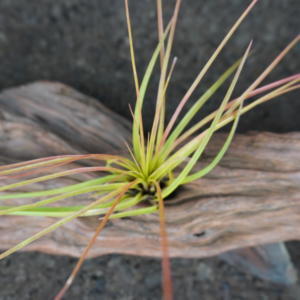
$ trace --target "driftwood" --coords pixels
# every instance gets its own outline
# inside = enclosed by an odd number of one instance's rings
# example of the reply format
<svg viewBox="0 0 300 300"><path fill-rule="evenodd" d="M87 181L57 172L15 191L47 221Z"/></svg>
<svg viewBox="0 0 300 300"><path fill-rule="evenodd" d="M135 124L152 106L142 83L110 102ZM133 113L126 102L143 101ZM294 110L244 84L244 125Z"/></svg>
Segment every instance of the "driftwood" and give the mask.
<svg viewBox="0 0 300 300"><path fill-rule="evenodd" d="M226 251L260 244L271 243L300 238L300 167L300 133L277 134L252 132L245 135L237 134L225 156L217 167L205 177L178 189L166 202L166 218L170 257L202 257L216 255ZM3 164L52 155L78 153L126 153L124 141L130 142L130 123L101 105L98 101L83 95L60 83L39 82L19 88L7 90L0 94L1 120L0 125L0 163ZM150 256L161 256L159 223L157 213L116 220L111 220L99 236L89 253L89 258L109 253L121 253ZM23 248L28 251L36 250L54 254L80 255L99 224L98 217L77 218ZM54 218L38 217L0 216L0 249L6 249L11 247L55 222ZM62 179L30 185L18 189L18 191L30 191L61 186L101 176L99 172L84 175L79 174ZM217 153L226 138L226 134L219 133L214 135L212 139L195 169L199 169L208 164ZM88 203L90 198L82 196L65 200L69 203ZM28 203L29 199L21 199L13 203ZM1 201L3 206L11 204L12 200Z"/></svg>

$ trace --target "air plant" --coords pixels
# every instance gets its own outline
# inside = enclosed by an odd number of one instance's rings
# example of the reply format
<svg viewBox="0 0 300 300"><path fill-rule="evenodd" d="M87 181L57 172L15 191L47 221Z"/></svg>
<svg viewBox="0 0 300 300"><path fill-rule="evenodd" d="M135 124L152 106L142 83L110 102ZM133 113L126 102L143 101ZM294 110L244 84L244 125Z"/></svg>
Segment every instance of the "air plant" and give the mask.
<svg viewBox="0 0 300 300"><path fill-rule="evenodd" d="M127 145L131 158L106 154L68 155L43 158L0 167L0 178L14 178L37 174L79 160L95 160L99 162L99 166L77 168L49 175L41 176L1 187L0 192L29 184L77 173L101 171L106 172L107 176L56 189L18 194L1 195L0 199L48 197L35 203L18 206L0 206L0 215L50 216L61 218L57 222L0 255L0 259L5 257L74 218L95 215L100 215L99 227L78 262L74 270L55 300L61 299L72 282L94 241L109 219L159 212L161 231L163 286L164 300L173 299L171 273L167 244L167 237L164 218L164 199L176 190L179 186L200 178L212 170L224 155L234 135L240 116L257 105L300 87L300 73L259 88L257 87L294 45L300 38L300 34L287 46L269 66L250 86L244 93L234 100L229 101L250 51L252 40L242 58L227 70L194 104L181 120L178 125L174 126L183 107L223 47L258 0L254 0L237 21L203 68L181 101L167 126L165 128L165 114L166 92L176 61L175 57L168 71L172 45L179 8L181 0L177 0L173 16L166 28L163 28L162 6L161 0L157 0L159 42L150 61L141 84L139 84L136 69L128 6L128 0L125 0L125 4L131 55L136 93L136 103L134 113L130 108L133 119L132 136L133 150ZM159 55L160 57L161 71L154 119L151 132L145 138L143 129L142 110L143 104L148 82ZM193 172L193 167L200 157L214 132L230 122L234 122L229 134L221 150L210 164L200 171ZM234 76L219 109L212 113L185 132L185 128L198 111L215 92L235 71ZM48 205L71 196L92 193L96 200L85 206L60 206L52 207ZM267 91L270 91L250 104L242 106L246 100ZM209 122L209 128L191 138L191 136ZM146 200L150 204L145 207L136 207L139 203ZM174 172L180 165L180 172L174 177Z"/></svg>

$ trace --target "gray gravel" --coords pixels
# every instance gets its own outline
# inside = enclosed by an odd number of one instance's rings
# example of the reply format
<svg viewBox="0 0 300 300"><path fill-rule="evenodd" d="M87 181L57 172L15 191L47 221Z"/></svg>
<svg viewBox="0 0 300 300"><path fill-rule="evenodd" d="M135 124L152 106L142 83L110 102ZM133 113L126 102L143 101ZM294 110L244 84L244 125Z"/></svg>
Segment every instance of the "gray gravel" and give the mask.
<svg viewBox="0 0 300 300"><path fill-rule="evenodd" d="M217 257L204 259L172 259L172 270L175 299L180 300L218 300L293 300L300 299L299 282L294 286L288 287L267 282L254 277L250 274L244 273L225 263ZM161 267L159 259L119 255L109 255L86 261L75 281L67 293L64 299L81 300L92 300L97 299L110 300L114 299L121 300L146 300L161 299ZM0 262L0 300L41 300L51 300L63 285L76 263L75 259L68 257L58 257L37 253L16 253ZM300 267L300 256L299 252L300 242L289 242L288 246L293 260L298 271Z"/></svg>
<svg viewBox="0 0 300 300"><path fill-rule="evenodd" d="M135 98L134 83L132 74L124 8L124 0L0 0L0 89L43 79L60 81L70 85L84 93L94 96L107 106L130 119L128 103L134 104ZM250 84L293 38L300 34L300 0L259 0L251 12L229 42L186 106L186 110L232 63L242 56L251 39L255 40L252 47L258 51L248 61L237 86L235 95L239 95ZM230 28L249 4L251 0L183 0L181 7L172 56L178 56L178 62L174 71L167 96L167 120L170 118L176 106L198 73ZM239 133L249 130L264 130L283 132L300 129L300 120L298 113L300 109L299 91L265 104L242 117L238 129ZM143 74L157 43L156 16L155 0L143 0L137 1L129 0L130 5L137 69L141 80ZM267 81L276 80L300 72L300 42L277 67ZM148 90L145 106L145 128L149 132L157 92L158 68L156 69ZM227 84L202 110L195 119L198 120L217 107L226 92ZM175 0L162 0L165 10L166 24L171 16Z"/></svg>

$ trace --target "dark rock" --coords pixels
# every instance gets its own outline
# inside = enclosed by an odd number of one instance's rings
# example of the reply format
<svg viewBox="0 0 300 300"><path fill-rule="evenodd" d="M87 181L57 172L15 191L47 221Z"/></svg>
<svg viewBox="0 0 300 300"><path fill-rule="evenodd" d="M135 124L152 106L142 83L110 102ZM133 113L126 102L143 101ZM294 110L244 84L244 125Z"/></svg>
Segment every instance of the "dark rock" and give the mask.
<svg viewBox="0 0 300 300"><path fill-rule="evenodd" d="M128 103L135 104L134 82L132 74L124 8L124 1L114 0L109 1L85 0L46 0L42 1L38 0L1 0L0 5L0 89L18 85L42 79L62 81L85 93L95 97L118 113L131 119ZM186 106L184 111L232 64L241 57L251 39L255 39L252 47L258 51L248 61L236 88L235 96L239 94L252 83L263 70L294 37L299 34L300 22L300 1L260 0L231 39L197 89ZM187 0L182 1L172 55L179 57L167 95L167 120L169 120L176 106L200 70L233 24L251 1L225 0L212 0L206 1ZM242 117L238 129L239 133L251 130L266 130L276 132L285 132L300 129L300 120L298 113L300 109L299 92L297 91L264 104ZM156 14L155 1L129 1L138 74L141 79L157 43ZM273 72L266 82L273 81L300 72L299 57L300 45L297 45ZM145 130L149 131L156 99L159 67L157 66L148 88L145 104ZM228 82L202 109L194 120L199 120L209 112L217 108L228 87ZM163 0L165 25L171 17L175 0Z"/></svg>
<svg viewBox="0 0 300 300"><path fill-rule="evenodd" d="M104 278L100 278L97 280L96 287L96 291L99 293L103 294L105 292L105 288L106 282Z"/></svg>

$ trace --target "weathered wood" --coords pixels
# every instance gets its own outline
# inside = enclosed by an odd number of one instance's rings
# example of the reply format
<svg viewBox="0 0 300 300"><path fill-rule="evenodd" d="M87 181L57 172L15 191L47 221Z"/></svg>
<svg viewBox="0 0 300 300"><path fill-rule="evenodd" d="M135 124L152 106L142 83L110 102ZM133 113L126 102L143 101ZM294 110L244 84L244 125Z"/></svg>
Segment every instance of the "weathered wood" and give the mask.
<svg viewBox="0 0 300 300"><path fill-rule="evenodd" d="M300 168L300 133L276 134L255 132L244 135L236 135L230 148L219 165L205 177L178 189L166 203L166 217L170 257L200 257L217 255L225 251L261 244L278 242L300 238ZM124 140L130 142L130 123L105 108L95 100L79 93L64 85L57 83L40 82L19 88L7 90L0 95L1 118L0 153L0 164L50 155L73 153L84 153L125 152ZM96 241L88 256L93 257L109 253L124 253L137 255L156 256L161 255L158 213L110 221ZM98 217L77 219L66 224L29 245L24 250L30 251L37 250L49 253L80 256L99 223ZM57 219L40 217L0 216L0 247L5 250L53 223ZM79 174L60 179L19 188L19 191L38 190L65 185L102 175L94 173L85 175ZM195 169L199 169L208 164L216 154L226 138L226 134L215 134ZM64 203L88 203L91 199L82 196L68 199ZM28 199L20 199L16 203L29 203ZM7 204L13 201L0 201Z"/></svg>

